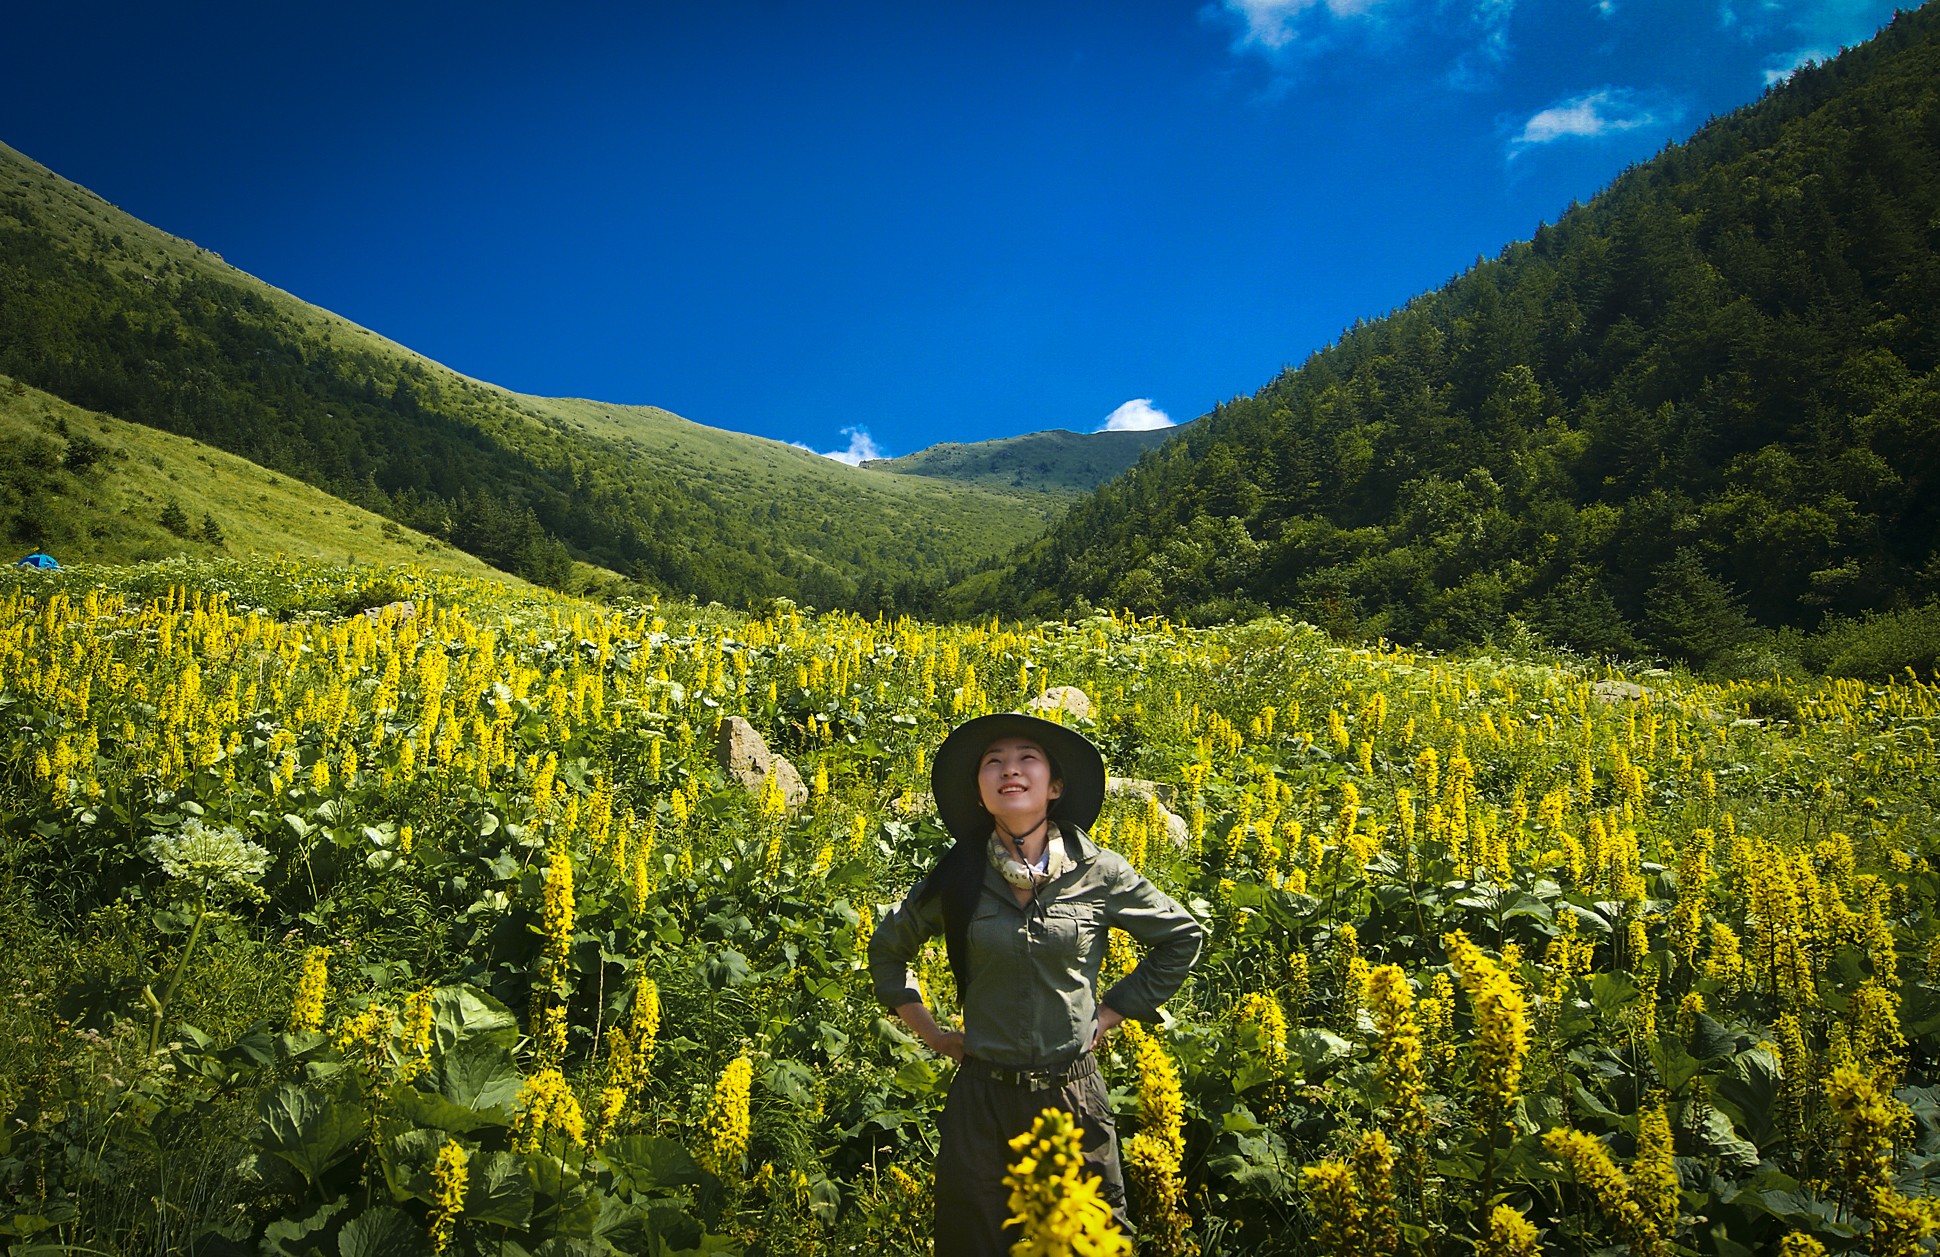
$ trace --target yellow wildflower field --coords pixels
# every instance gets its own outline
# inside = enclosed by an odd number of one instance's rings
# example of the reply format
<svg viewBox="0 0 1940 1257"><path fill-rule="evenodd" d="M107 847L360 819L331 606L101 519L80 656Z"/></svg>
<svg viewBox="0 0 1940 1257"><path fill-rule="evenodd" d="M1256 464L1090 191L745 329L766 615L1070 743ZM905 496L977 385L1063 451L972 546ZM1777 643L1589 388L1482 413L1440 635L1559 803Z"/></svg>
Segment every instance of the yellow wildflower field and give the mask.
<svg viewBox="0 0 1940 1257"><path fill-rule="evenodd" d="M1106 614L1075 622L942 625L768 606L748 615L678 604L607 606L424 571L179 564L13 576L0 586L0 983L0 1185L6 1242L104 1251L433 1252L919 1252L946 1069L871 1002L863 963L870 930L949 841L929 810L926 754L955 722L1077 686L1093 703L1079 725L1122 778L1093 832L1205 919L1208 947L1164 1021L1117 1035L1106 1052L1141 1249L1156 1253L1925 1251L1938 1225L1940 1015L1934 678L1716 685L1568 659L1444 658L1384 645L1348 646L1284 619L1200 629ZM1014 1168L1025 1252L1108 1251L1088 1183ZM802 773L802 802L774 775L751 790L716 762L717 726L741 715ZM940 943L917 975L934 1006L953 1004ZM1138 963L1131 940L1114 938L1110 971ZM1019 1146L1062 1147L1048 1125Z"/></svg>

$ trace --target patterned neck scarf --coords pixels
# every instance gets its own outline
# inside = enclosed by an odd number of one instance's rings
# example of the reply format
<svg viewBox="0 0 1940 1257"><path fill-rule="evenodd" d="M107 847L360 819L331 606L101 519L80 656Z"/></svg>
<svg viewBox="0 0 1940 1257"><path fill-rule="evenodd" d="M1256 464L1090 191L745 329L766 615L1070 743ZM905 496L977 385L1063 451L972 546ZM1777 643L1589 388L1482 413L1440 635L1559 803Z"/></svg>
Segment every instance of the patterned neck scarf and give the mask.
<svg viewBox="0 0 1940 1257"><path fill-rule="evenodd" d="M1046 854L1048 866L1041 872L1020 860L1007 849L994 832L989 840L987 849L989 864L996 869L1008 884L1019 889L1030 890L1038 885L1055 879L1076 866L1067 852L1060 829L1053 823L1048 825Z"/></svg>

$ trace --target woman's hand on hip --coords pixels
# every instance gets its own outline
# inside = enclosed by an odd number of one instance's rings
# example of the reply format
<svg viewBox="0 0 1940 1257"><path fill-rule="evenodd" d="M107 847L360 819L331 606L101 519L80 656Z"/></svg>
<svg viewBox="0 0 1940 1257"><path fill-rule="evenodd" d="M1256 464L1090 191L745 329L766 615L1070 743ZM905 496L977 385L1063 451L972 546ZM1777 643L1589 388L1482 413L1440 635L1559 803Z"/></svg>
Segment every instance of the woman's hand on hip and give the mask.
<svg viewBox="0 0 1940 1257"><path fill-rule="evenodd" d="M1124 1021L1123 1015L1108 1005L1100 1005L1098 1012L1098 1027L1091 1046L1094 1051L1101 1047L1108 1034Z"/></svg>

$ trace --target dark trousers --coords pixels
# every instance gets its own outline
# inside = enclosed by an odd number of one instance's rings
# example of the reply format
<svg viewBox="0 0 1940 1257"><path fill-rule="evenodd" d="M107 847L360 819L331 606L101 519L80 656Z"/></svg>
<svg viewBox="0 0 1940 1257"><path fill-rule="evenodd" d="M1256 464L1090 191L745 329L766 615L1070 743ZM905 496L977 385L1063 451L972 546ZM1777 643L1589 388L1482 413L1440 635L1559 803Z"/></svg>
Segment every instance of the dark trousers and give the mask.
<svg viewBox="0 0 1940 1257"><path fill-rule="evenodd" d="M1035 1090L994 1081L966 1068L957 1071L939 1123L941 1139L935 1174L935 1257L1006 1257L1019 1235L1016 1229L1003 1227L1010 1216L1009 1191L1002 1183L1013 1158L1008 1141L1029 1130L1042 1110L1053 1107L1072 1113L1082 1125L1082 1147L1087 1171L1103 1180L1099 1194L1113 1206L1114 1219L1126 1236L1133 1234L1125 1213L1125 1194L1116 1135L1103 1077L1094 1069L1053 1089Z"/></svg>

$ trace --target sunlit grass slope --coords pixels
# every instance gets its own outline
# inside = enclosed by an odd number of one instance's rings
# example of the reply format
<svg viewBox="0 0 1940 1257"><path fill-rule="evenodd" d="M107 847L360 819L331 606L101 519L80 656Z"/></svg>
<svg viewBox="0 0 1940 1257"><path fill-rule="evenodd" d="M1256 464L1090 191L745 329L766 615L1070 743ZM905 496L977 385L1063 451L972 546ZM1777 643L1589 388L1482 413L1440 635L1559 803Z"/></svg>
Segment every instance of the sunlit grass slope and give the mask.
<svg viewBox="0 0 1940 1257"><path fill-rule="evenodd" d="M468 554L290 478L193 440L84 410L0 375L0 522L14 561L33 548L45 550L63 562L121 563L177 556L281 556L321 562L414 563L435 571L510 579Z"/></svg>
<svg viewBox="0 0 1940 1257"><path fill-rule="evenodd" d="M737 603L780 594L824 605L880 606L1004 551L1038 531L1056 506L1039 496L871 474L774 441L709 428L656 408L525 396L465 376L230 267L216 254L143 223L0 144L0 369L80 406L190 436L320 487L528 577L561 585L576 557L680 593Z"/></svg>
<svg viewBox="0 0 1940 1257"><path fill-rule="evenodd" d="M1178 429L1084 433L1058 429L975 443L944 442L901 457L864 462L866 469L1009 489L1041 492L1072 499L1099 487L1130 469L1146 450L1153 449L1180 434Z"/></svg>

